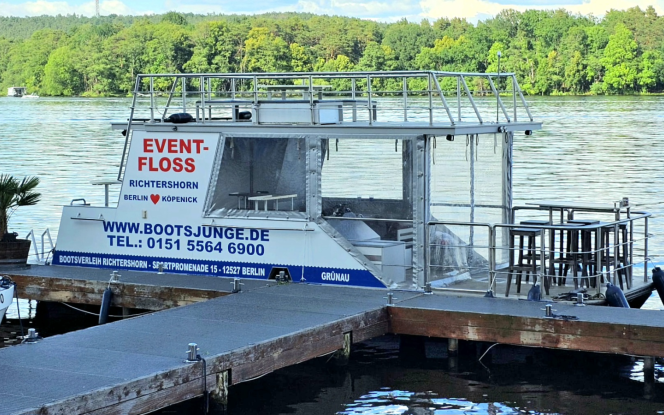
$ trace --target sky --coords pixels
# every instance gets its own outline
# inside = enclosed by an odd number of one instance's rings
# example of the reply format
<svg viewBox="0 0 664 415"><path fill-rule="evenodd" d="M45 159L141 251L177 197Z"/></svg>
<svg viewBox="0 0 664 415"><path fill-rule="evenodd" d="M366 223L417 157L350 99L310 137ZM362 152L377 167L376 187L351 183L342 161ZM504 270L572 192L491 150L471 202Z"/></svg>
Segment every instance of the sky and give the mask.
<svg viewBox="0 0 664 415"><path fill-rule="evenodd" d="M288 11L335 15L341 15L386 22L391 22L404 18L417 22L425 18L433 21L441 17L456 17L465 18L474 23L495 15L503 9L509 8L521 11L528 9L553 9L564 8L574 13L592 14L600 18L609 9L621 10L637 6L643 9L652 5L660 16L664 14L664 0L455 0L253 0L247 1L223 0L100 0L100 14L105 15L114 13L125 15L159 14L171 11L189 12L201 14L215 13L220 14L251 14ZM95 12L95 1L83 0L0 0L0 15L18 17L41 15L74 14L92 16Z"/></svg>

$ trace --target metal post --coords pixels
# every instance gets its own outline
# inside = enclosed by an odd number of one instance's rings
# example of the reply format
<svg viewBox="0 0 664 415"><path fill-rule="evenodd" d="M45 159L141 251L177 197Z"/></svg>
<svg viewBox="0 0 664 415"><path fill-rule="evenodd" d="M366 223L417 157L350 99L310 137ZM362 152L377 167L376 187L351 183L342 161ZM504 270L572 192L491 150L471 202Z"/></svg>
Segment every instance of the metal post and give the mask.
<svg viewBox="0 0 664 415"><path fill-rule="evenodd" d="M469 222L474 224L475 204L475 145L476 139L474 134L471 134L470 137L470 202L470 218ZM470 225L469 242L470 246L474 251L474 227Z"/></svg>
<svg viewBox="0 0 664 415"><path fill-rule="evenodd" d="M500 59L502 54L500 50L497 52L497 56L498 62L497 60L498 72L498 88L500 87ZM498 91L496 95L497 97L496 119L496 122L500 121L499 120L499 111L500 101L499 94L500 90L498 89Z"/></svg>
<svg viewBox="0 0 664 415"><path fill-rule="evenodd" d="M205 123L205 117L206 119L205 110L205 106L206 108L205 101L206 101L205 96L205 81L203 76L202 75L199 79L200 87L201 105L202 115L202 122ZM211 119L211 114L210 117Z"/></svg>
<svg viewBox="0 0 664 415"><path fill-rule="evenodd" d="M433 125L433 109L432 88L432 78L433 74L429 72L428 77L428 88L429 108L429 125ZM441 91L441 95L442 97L442 93Z"/></svg>
<svg viewBox="0 0 664 415"><path fill-rule="evenodd" d="M545 265L545 239L546 229L542 229L540 237L540 286L545 288L545 295L549 296L549 285L548 280L549 276L548 273L548 269ZM550 261L553 259L551 257Z"/></svg>
<svg viewBox="0 0 664 415"><path fill-rule="evenodd" d="M186 78L184 77L182 77L182 111L183 113L186 112Z"/></svg>
<svg viewBox="0 0 664 415"><path fill-rule="evenodd" d="M495 254L496 256L495 247L495 230L493 226L488 226L489 234L489 285L488 290L495 293L495 288L496 280L495 282L496 268L496 261Z"/></svg>
<svg viewBox="0 0 664 415"><path fill-rule="evenodd" d="M104 184L105 192L105 207L108 207L109 205L109 184L107 183Z"/></svg>
<svg viewBox="0 0 664 415"><path fill-rule="evenodd" d="M370 75L367 75L367 83L368 103L369 125L373 125L373 108L371 90L371 79Z"/></svg>
<svg viewBox="0 0 664 415"><path fill-rule="evenodd" d="M648 277L649 279L648 272L648 242L649 238L648 229L648 219L647 215L644 219L644 274L644 282L648 283Z"/></svg>
<svg viewBox="0 0 664 415"><path fill-rule="evenodd" d="M150 76L150 123L154 122L154 106L155 108L154 101L154 86L153 84L154 78Z"/></svg>
<svg viewBox="0 0 664 415"><path fill-rule="evenodd" d="M458 353L458 339L452 338L448 338L448 355L451 356L456 356Z"/></svg>
<svg viewBox="0 0 664 415"><path fill-rule="evenodd" d="M618 251L619 249L618 238L619 228L618 223L614 224L614 245L613 249L614 255L614 259L613 280L613 284L616 285L619 265Z"/></svg>
<svg viewBox="0 0 664 415"><path fill-rule="evenodd" d="M313 78L310 74L309 79L309 99L311 115L311 125L315 124L315 116L314 95L313 82Z"/></svg>
<svg viewBox="0 0 664 415"><path fill-rule="evenodd" d="M513 121L517 123L517 102L516 98L517 88L516 78L512 75L513 93Z"/></svg>
<svg viewBox="0 0 664 415"><path fill-rule="evenodd" d="M461 81L460 76L457 76L457 101L458 117L457 121L461 123Z"/></svg>
<svg viewBox="0 0 664 415"><path fill-rule="evenodd" d="M357 112L356 91L356 78L352 78L351 81L351 98L353 102L352 115L352 121L355 122L357 121Z"/></svg>
<svg viewBox="0 0 664 415"><path fill-rule="evenodd" d="M601 261L602 263L603 249L602 251L603 232L603 228L598 226L595 242L596 276L595 274L596 284L596 294L600 294L601 290L600 284L602 275L603 275Z"/></svg>
<svg viewBox="0 0 664 415"><path fill-rule="evenodd" d="M405 76L403 79L403 88L402 92L404 104L404 122L408 122L407 115L407 79Z"/></svg>

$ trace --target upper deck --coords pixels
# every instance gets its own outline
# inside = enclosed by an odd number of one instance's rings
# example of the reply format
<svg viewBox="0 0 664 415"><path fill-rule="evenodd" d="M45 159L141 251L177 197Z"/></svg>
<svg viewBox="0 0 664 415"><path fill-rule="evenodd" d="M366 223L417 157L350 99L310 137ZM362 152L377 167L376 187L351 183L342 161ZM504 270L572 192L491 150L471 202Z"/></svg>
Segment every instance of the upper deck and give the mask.
<svg viewBox="0 0 664 415"><path fill-rule="evenodd" d="M541 122L534 120L513 73L464 73L425 71L397 71L391 72L244 73L222 74L150 74L137 76L130 116L127 122L114 123L114 128L124 130L172 131L173 125L169 118L172 114L187 113L193 117L193 121L177 125L178 131L216 132L250 128L254 131L267 128L272 132L293 132L303 134L370 136L418 135L451 136L463 134L487 134L508 131L529 131L541 129Z"/></svg>

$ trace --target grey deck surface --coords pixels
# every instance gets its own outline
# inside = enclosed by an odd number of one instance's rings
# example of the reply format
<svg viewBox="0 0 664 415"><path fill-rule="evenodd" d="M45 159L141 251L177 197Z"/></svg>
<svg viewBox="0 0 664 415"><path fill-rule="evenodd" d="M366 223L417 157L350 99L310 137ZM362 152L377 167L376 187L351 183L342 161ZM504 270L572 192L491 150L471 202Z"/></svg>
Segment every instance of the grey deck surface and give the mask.
<svg viewBox="0 0 664 415"><path fill-rule="evenodd" d="M193 364L183 362L188 343L195 342L200 348L200 355L206 358L217 356L251 345L282 337L385 307L386 290L297 284L265 286L265 281L259 281L264 285L242 292L191 305L171 309L45 339L37 344L21 345L0 349L0 414L18 413L54 402L184 367ZM521 317L543 318L545 301L538 303L512 300L435 295L401 291L395 293L397 307L484 314L497 314ZM657 311L614 309L606 307L578 307L554 303L555 314L574 315L587 322L664 327L664 320ZM200 277L206 281L214 278Z"/></svg>
<svg viewBox="0 0 664 415"><path fill-rule="evenodd" d="M385 303L385 290L347 288L299 284L288 284L254 289L204 302L154 313L45 339L37 344L26 344L0 349L0 403L0 413L5 414L19 412L101 388L108 387L191 364L184 362L188 343L193 342L199 344L201 357L216 356L233 350L332 322L354 315L382 308ZM420 293L403 293L404 300Z"/></svg>
<svg viewBox="0 0 664 415"><path fill-rule="evenodd" d="M126 283L140 284L169 287L173 287L230 292L233 278L208 276L174 274L123 270L119 272L121 282ZM108 282L112 270L95 268L52 265L48 266L40 265L32 265L27 268L7 270L3 273L10 274L67 279ZM248 290L274 284L274 281L256 279L242 278L243 289Z"/></svg>

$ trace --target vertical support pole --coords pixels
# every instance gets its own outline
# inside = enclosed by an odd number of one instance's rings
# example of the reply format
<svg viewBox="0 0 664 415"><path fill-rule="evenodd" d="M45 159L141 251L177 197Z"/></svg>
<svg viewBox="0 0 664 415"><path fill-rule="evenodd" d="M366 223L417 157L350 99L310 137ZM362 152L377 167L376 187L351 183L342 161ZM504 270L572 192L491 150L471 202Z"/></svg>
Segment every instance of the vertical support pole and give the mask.
<svg viewBox="0 0 664 415"><path fill-rule="evenodd" d="M513 132L505 132L501 134L503 154L502 171L502 204L503 208L502 223L510 223L513 216L513 141ZM509 233L504 231L505 228L502 228L503 232L502 237L502 246L506 246L508 242L507 239Z"/></svg>
<svg viewBox="0 0 664 415"><path fill-rule="evenodd" d="M596 288L596 294L600 294L601 290L601 279L603 274L602 267L602 258L604 254L603 248L603 244L604 236L602 227L597 228L597 233L595 241L595 252L596 264L595 268Z"/></svg>
<svg viewBox="0 0 664 415"><path fill-rule="evenodd" d="M206 115L205 107L206 107L205 85L205 81L203 76L202 75L199 79L200 89L200 96L201 106L200 106L202 113L202 122L205 123ZM210 115L210 120L211 118L211 114ZM198 114L198 109L197 112ZM211 112L211 108L210 111Z"/></svg>
<svg viewBox="0 0 664 415"><path fill-rule="evenodd" d="M448 341L448 356L457 356L458 354L458 339L453 338L449 338Z"/></svg>
<svg viewBox="0 0 664 415"><path fill-rule="evenodd" d="M648 253L648 242L649 238L648 223L648 217L645 217L644 220L644 282L648 283L648 258L649 260Z"/></svg>
<svg viewBox="0 0 664 415"><path fill-rule="evenodd" d="M415 157L414 164L415 170L413 174L414 199L413 204L413 226L414 230L413 247L413 269L418 287L424 287L426 283L430 281L430 276L428 266L430 260L429 255L428 235L429 231L428 222L430 217L428 200L429 188L428 172L429 170L428 164L430 160L429 153L428 136L423 135L413 139L415 146L413 157Z"/></svg>
<svg viewBox="0 0 664 415"><path fill-rule="evenodd" d="M407 104L408 106L407 99L407 95L408 90L407 89L407 79L405 76L403 79L402 93L403 97L404 111L404 122L408 122L407 113Z"/></svg>
<svg viewBox="0 0 664 415"><path fill-rule="evenodd" d="M493 225L488 226L489 235L489 284L488 291L495 293L496 279L496 268L495 249L496 245L495 234L495 229Z"/></svg>
<svg viewBox="0 0 664 415"><path fill-rule="evenodd" d="M336 352L335 351L334 358L335 364L340 366L344 366L348 364L350 356L351 351L352 337L352 332L348 332L344 334L342 348Z"/></svg>
<svg viewBox="0 0 664 415"><path fill-rule="evenodd" d="M545 287L545 295L549 296L549 289L550 285L549 281L548 268L546 267L545 260L546 257L545 252L545 240L546 229L542 229L540 236L540 287ZM550 261L554 260L550 257ZM553 230L549 230L550 232Z"/></svg>
<svg viewBox="0 0 664 415"><path fill-rule="evenodd" d="M370 75L367 75L367 83L368 105L369 125L373 125L373 107L372 96L371 83L371 79Z"/></svg>
<svg viewBox="0 0 664 415"><path fill-rule="evenodd" d="M150 76L150 123L154 122L154 111L155 107L154 98L154 78Z"/></svg>
<svg viewBox="0 0 664 415"><path fill-rule="evenodd" d="M186 78L182 76L182 112L186 112Z"/></svg>
<svg viewBox="0 0 664 415"><path fill-rule="evenodd" d="M108 207L109 205L109 184L107 183L104 184L105 194L105 207Z"/></svg>
<svg viewBox="0 0 664 415"><path fill-rule="evenodd" d="M352 78L351 81L351 98L353 102L352 111L352 121L355 122L357 121L357 112L356 91L356 78Z"/></svg>
<svg viewBox="0 0 664 415"><path fill-rule="evenodd" d="M643 370L644 381L645 389L645 395L651 395L653 386L656 381L655 372L655 357L644 357Z"/></svg>
<svg viewBox="0 0 664 415"><path fill-rule="evenodd" d="M613 284L616 285L618 279L619 257L618 259L619 246L618 242L619 232L619 227L617 223L614 226L614 244L613 249L614 257L613 280ZM619 288L624 289L620 283L621 287Z"/></svg>
<svg viewBox="0 0 664 415"><path fill-rule="evenodd" d="M430 72L428 75L428 90L429 106L428 111L429 109L429 125L433 125L433 107L432 86L432 75Z"/></svg>
<svg viewBox="0 0 664 415"><path fill-rule="evenodd" d="M228 403L228 392L229 378L230 378L228 370L221 372L216 374L216 387L211 392L210 397L217 405L226 406Z"/></svg>
<svg viewBox="0 0 664 415"><path fill-rule="evenodd" d="M303 140L306 147L306 184L307 188L306 209L309 220L314 220L320 217L322 214L321 186L322 170L322 140L317 137L309 137Z"/></svg>
<svg viewBox="0 0 664 415"><path fill-rule="evenodd" d="M518 85L517 86L516 77L512 75L513 98L513 121L517 123L517 101L516 97Z"/></svg>
<svg viewBox="0 0 664 415"><path fill-rule="evenodd" d="M475 210L475 163L476 153L475 144L477 139L475 134L471 134L470 137L470 193L469 197L470 201L470 211L469 222L474 224ZM474 251L474 226L471 225L469 228L469 241L470 249Z"/></svg>
<svg viewBox="0 0 664 415"><path fill-rule="evenodd" d="M457 121L461 123L461 80L460 76L457 76L457 107L458 117Z"/></svg>

